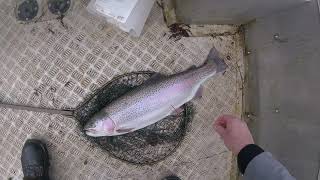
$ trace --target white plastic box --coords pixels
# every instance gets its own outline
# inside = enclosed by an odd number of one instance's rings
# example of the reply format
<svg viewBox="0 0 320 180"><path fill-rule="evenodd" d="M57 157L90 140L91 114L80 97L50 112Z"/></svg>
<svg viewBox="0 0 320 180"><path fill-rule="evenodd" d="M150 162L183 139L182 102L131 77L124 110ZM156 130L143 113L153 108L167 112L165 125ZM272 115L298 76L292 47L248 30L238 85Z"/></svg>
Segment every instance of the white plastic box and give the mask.
<svg viewBox="0 0 320 180"><path fill-rule="evenodd" d="M156 0L91 0L87 8L90 13L97 14L105 17L108 22L117 25L121 29L129 33L134 36L140 36L148 16L155 1Z"/></svg>

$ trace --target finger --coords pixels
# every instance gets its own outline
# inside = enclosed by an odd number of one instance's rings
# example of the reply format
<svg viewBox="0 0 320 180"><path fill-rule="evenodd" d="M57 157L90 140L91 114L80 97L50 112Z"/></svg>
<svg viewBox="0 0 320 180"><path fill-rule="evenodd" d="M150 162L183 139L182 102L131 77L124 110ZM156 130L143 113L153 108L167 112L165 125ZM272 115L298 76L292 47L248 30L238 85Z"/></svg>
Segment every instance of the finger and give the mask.
<svg viewBox="0 0 320 180"><path fill-rule="evenodd" d="M217 119L215 124L222 126L225 128L226 128L230 127L233 122L233 121L235 117L230 115L223 115L221 116Z"/></svg>
<svg viewBox="0 0 320 180"><path fill-rule="evenodd" d="M214 124L214 125L219 126L224 126L222 127L226 128L226 118L225 120L224 116L219 116L221 117L218 117Z"/></svg>
<svg viewBox="0 0 320 180"><path fill-rule="evenodd" d="M215 125L214 128L218 134L222 137L224 137L226 130L223 126Z"/></svg>
<svg viewBox="0 0 320 180"><path fill-rule="evenodd" d="M220 121L224 123L224 127L227 129L232 127L232 124L236 122L238 119L237 117L230 115L224 115L220 117L221 120Z"/></svg>

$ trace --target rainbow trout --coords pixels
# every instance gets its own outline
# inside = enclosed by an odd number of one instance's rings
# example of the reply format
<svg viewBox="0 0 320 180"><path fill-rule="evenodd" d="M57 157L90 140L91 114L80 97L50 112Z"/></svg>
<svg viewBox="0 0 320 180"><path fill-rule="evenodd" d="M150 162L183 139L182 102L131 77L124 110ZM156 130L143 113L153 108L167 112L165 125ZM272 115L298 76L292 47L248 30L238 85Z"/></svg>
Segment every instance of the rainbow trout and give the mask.
<svg viewBox="0 0 320 180"><path fill-rule="evenodd" d="M146 81L146 82L109 104L89 120L84 128L87 135L95 137L106 136L113 136L120 135L132 132L157 122L166 117L176 112L182 105L191 100L196 96L197 92L200 88L201 84L211 77L226 70L227 65L225 64L224 60L219 57L217 50L212 48L204 64L198 67L193 67L183 72L177 74L166 76L157 74Z"/></svg>

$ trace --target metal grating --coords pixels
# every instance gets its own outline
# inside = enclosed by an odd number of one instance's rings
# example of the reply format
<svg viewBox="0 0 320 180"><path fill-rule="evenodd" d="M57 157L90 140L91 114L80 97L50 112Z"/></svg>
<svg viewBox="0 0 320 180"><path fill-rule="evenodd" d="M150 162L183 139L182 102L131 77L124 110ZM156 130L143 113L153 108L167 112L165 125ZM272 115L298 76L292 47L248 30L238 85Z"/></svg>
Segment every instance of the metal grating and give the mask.
<svg viewBox="0 0 320 180"><path fill-rule="evenodd" d="M241 109L241 79L239 75L243 62L241 37L239 35L213 38L208 37L196 38L184 38L180 40L170 39L170 34L163 20L161 9L155 5L147 22L141 37L135 38L106 23L101 19L88 14L84 8L87 2L83 0L77 1L74 5L71 13L61 20L56 20L26 24L19 24L14 17L14 1L0 0L0 100L4 102L54 108L75 108L87 97L105 84L114 77L128 72L149 70L169 74L179 72L193 65L201 65L213 45L226 57L229 68L224 75L211 79L204 84L204 98L193 101L196 113L189 132L177 151L168 158L151 166L138 166L125 163L114 158L95 146L82 136L77 124L74 120L63 116L4 109L0 109L0 179L21 178L22 174L20 160L21 151L24 141L31 136L41 139L47 143L51 159L51 179L158 179L168 174L177 174L183 179L229 179L231 167L231 153L227 151L217 134L212 131L211 123L220 113L239 113Z"/></svg>

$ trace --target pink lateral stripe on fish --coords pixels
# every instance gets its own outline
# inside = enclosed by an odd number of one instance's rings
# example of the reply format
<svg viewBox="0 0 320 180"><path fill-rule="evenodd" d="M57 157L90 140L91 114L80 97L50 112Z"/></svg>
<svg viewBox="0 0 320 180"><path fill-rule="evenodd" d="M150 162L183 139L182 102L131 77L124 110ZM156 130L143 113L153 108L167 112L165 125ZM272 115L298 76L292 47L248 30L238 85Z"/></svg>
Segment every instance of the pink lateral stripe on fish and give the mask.
<svg viewBox="0 0 320 180"><path fill-rule="evenodd" d="M201 84L211 77L226 70L227 66L223 59L219 57L219 55L216 49L212 48L204 64L198 67L191 68L183 72L176 74L167 76L158 74L152 77L140 86L131 91L109 104L89 120L85 127L86 134L93 137L110 136L116 136L132 132L138 130L155 123L161 120L175 112L175 110L194 98L200 88Z"/></svg>

